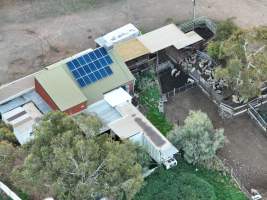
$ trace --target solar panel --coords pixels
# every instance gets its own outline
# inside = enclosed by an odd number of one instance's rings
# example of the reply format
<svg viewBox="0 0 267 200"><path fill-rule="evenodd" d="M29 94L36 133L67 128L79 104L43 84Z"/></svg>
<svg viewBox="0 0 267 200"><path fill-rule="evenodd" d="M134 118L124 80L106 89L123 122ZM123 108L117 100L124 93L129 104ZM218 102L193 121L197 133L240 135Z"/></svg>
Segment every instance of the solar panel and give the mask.
<svg viewBox="0 0 267 200"><path fill-rule="evenodd" d="M109 76L113 73L109 65L111 65L113 62L107 51L102 47L100 47L91 52L88 53L73 60L68 62L67 65L73 76L79 85L80 87L84 87L97 81Z"/></svg>

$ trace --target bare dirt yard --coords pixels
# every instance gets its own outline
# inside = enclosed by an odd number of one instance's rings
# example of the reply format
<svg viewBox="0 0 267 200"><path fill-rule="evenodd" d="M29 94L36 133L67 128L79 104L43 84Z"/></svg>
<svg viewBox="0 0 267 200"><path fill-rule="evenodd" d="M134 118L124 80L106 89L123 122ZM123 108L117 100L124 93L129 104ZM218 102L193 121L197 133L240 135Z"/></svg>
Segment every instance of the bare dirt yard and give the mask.
<svg viewBox="0 0 267 200"><path fill-rule="evenodd" d="M224 128L225 131L226 141L224 148L219 151L219 157L231 166L241 182L249 192L251 188L258 189L267 199L267 138L261 130L249 117L248 114L244 114L232 120L222 120L218 114L216 105L211 101L208 98L199 88L194 88L179 94L169 99L166 105L166 110L167 116L172 122L182 124L189 112L189 110L200 110L207 113L216 128Z"/></svg>
<svg viewBox="0 0 267 200"><path fill-rule="evenodd" d="M189 0L169 0L165 1L155 0L47 0L43 1L39 0L0 0L0 85L36 71L47 65L85 49L96 46L93 41L94 38L125 24L131 22L142 30L150 30L158 27L164 24L169 19L173 19L176 23L190 19L192 14L192 2ZM243 27L267 24L267 0L225 0L221 1L207 0L197 0L197 16L207 16L213 19L220 20L233 17L238 24Z"/></svg>

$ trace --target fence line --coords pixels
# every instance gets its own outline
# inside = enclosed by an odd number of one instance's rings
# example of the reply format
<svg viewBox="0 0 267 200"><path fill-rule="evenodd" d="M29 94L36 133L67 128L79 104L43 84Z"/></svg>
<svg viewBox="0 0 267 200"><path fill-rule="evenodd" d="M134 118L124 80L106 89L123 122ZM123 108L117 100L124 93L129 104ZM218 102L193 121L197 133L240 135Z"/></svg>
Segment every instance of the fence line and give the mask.
<svg viewBox="0 0 267 200"><path fill-rule="evenodd" d="M220 116L224 119L227 118L232 118L240 115L246 112L247 112L252 119L256 121L265 132L267 132L267 123L260 115L255 108L267 103L267 95L260 96L253 100L249 102L236 107L233 107L224 103L222 103L223 98L221 95L217 94L211 86L195 71L191 72L190 70L189 75L195 82L193 83L187 84L183 86L178 88L174 88L173 90L163 94L168 98L177 94L175 93L179 93L191 88L198 86L218 107ZM205 57L206 54L201 55Z"/></svg>
<svg viewBox="0 0 267 200"><path fill-rule="evenodd" d="M260 127L261 128L266 132L267 130L266 123L261 117L258 113L253 110L249 108L248 111L249 116L254 120L255 120Z"/></svg>
<svg viewBox="0 0 267 200"><path fill-rule="evenodd" d="M256 120L265 131L267 131L267 121L266 123L254 108L258 107L263 104L267 103L267 96L261 96L245 104L235 107L233 107L224 103L222 103L222 97L216 93L212 87L208 84L206 82L199 74L190 72L189 74L191 78L193 78L200 89L219 107L219 109L221 117L234 117L244 113L247 111L251 116L252 118ZM252 114L255 113L255 115ZM252 108L249 107L251 106Z"/></svg>
<svg viewBox="0 0 267 200"><path fill-rule="evenodd" d="M181 87L175 88L173 90L163 94L167 96L165 97L169 97L174 96L178 93L185 91L185 90L193 88L197 86L196 83L191 83L187 84Z"/></svg>
<svg viewBox="0 0 267 200"><path fill-rule="evenodd" d="M266 132L267 130L267 123L264 119L258 112L255 108L257 105L253 106L253 104L251 105L252 104L247 104L249 105L248 112L249 116L254 120L255 120L260 127Z"/></svg>
<svg viewBox="0 0 267 200"><path fill-rule="evenodd" d="M205 27L205 26L209 28L213 33L214 35L216 32L216 28L217 30L216 24L209 19L210 18L205 17L201 16L203 17L199 17L194 20L192 20L188 22L184 23L180 25L180 29L185 32L188 32L193 30L193 27Z"/></svg>
<svg viewBox="0 0 267 200"><path fill-rule="evenodd" d="M9 196L11 199L16 200L21 200L12 190L7 187L9 186L7 186L3 183L0 181L0 189L4 191L8 197Z"/></svg>
<svg viewBox="0 0 267 200"><path fill-rule="evenodd" d="M239 178L239 177L232 166L217 156L216 155L216 159L220 162L222 167L223 167L224 171L228 172L231 177L231 178L241 191L245 194L247 198L251 200L252 198L251 199L251 195L250 193L242 183L240 179Z"/></svg>

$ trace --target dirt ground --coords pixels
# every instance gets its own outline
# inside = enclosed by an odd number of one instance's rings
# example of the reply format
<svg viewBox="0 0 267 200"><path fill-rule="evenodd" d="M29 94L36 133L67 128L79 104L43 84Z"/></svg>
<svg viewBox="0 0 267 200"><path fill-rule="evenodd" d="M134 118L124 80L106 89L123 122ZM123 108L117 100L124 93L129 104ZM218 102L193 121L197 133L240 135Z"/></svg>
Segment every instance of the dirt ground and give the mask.
<svg viewBox="0 0 267 200"><path fill-rule="evenodd" d="M190 0L168 0L166 1L154 0L51 0L0 0L0 84L5 83L36 71L49 64L85 49L93 48L95 45L92 39L125 24L129 22L133 23L142 30L150 30L162 25L171 18L176 22L184 21L191 18L192 12L192 4ZM232 17L236 17L236 22L243 27L267 24L267 0L226 0L222 1L206 0L197 0L197 16L207 16L213 19L219 20ZM96 3L87 4L94 1Z"/></svg>
<svg viewBox="0 0 267 200"><path fill-rule="evenodd" d="M209 100L207 96L204 95L200 89L194 88L179 94L169 99L166 106L167 117L176 124L179 119L180 126L188 114L189 110L201 110L207 113L216 128L224 128L225 131L226 141L224 148L219 151L219 155L224 161L232 166L234 170L241 182L247 189L249 192L251 188L256 189L262 193L267 200L267 138L261 130L249 117L246 113L232 120L222 120L219 116L215 104Z"/></svg>

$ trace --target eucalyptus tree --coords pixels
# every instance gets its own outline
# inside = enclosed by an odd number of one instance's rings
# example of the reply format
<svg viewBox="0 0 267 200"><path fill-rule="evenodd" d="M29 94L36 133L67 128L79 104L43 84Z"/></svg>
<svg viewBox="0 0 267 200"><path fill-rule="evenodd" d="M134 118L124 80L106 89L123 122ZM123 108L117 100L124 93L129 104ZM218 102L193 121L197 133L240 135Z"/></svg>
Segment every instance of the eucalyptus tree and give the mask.
<svg viewBox="0 0 267 200"><path fill-rule="evenodd" d="M184 153L183 155L186 161L191 164L195 164L201 161L209 160L215 156L216 152L219 148L223 147L224 141L223 129L214 129L211 121L208 117L207 114L200 111L190 111L189 116L185 119L184 126L180 127L176 127L173 131L170 132L168 136L171 141Z"/></svg>
<svg viewBox="0 0 267 200"><path fill-rule="evenodd" d="M132 143L113 141L110 137L105 135L99 136L99 120L90 117L82 120L79 116L76 120L60 112L53 112L43 117L41 121L34 131L35 138L28 146L28 155L24 163L19 169L14 172L13 177L17 185L26 191L31 191L40 194L40 198L52 196L58 199L95 199L99 197L107 197L111 199L121 199L124 197L131 200L137 191L138 192L143 182L142 173L142 168L139 162L140 156L137 152L138 147ZM82 122L82 129L77 125ZM89 135L86 131L90 131Z"/></svg>

